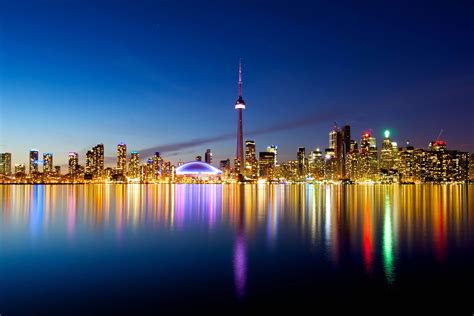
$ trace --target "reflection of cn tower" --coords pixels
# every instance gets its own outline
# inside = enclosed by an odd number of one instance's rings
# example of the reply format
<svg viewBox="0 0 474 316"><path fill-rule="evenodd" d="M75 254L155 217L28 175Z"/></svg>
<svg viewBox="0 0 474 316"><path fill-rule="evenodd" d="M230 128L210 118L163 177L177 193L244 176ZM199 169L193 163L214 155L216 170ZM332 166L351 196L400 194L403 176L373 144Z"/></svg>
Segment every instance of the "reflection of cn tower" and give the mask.
<svg viewBox="0 0 474 316"><path fill-rule="evenodd" d="M238 116L237 139L237 144L235 162L235 167L238 174L242 173L243 165L244 167L243 143L243 127L242 118L243 110L246 106L245 102L242 97L242 64L240 60L239 65L239 69L238 92L238 98L235 104L235 108L238 112Z"/></svg>
<svg viewBox="0 0 474 316"><path fill-rule="evenodd" d="M238 219L237 222L237 234L234 246L233 262L234 276L236 292L238 298L243 298L245 291L246 282L247 274L247 267L246 246L244 220L244 193L237 189L237 203L236 207Z"/></svg>

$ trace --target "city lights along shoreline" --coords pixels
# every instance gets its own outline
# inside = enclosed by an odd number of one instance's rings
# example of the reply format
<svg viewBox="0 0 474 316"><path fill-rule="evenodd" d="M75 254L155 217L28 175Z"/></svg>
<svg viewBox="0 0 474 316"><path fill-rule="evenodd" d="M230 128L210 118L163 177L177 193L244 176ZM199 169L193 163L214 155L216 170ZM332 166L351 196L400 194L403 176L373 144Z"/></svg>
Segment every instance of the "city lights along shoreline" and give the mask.
<svg viewBox="0 0 474 316"><path fill-rule="evenodd" d="M221 160L217 168L213 166L213 153L209 148L204 151L204 162L199 154L194 161L186 162L178 161L176 166L162 157L161 153L157 151L148 157L140 157L139 151L132 151L127 156L127 144L121 143L117 145L116 167L106 166L104 156L104 144L98 144L86 152L84 165L80 164L80 155L76 152L69 152L67 171L53 164L53 153L44 152L40 160L39 149L30 149L27 165L19 163L12 166L12 154L7 152L0 153L0 183L15 184L44 183L231 183L239 182L246 183L365 183L461 183L474 181L474 155L467 152L448 149L447 143L440 138L442 133L425 148L416 148L407 141L403 148L391 139L389 130L385 130L380 151L372 131L363 132L359 143L351 136L351 126L345 124L341 129L335 124L329 135L329 146L322 151L319 147L306 154L306 147L298 147L295 160L284 162L279 161L278 156L279 146L269 144L266 151L259 152L257 158L256 141L248 138L244 144L243 111L247 107L242 94L242 61L239 59L238 76L238 97L235 103L237 115L236 154L232 165L230 159ZM200 141L204 144L211 143L214 139Z"/></svg>

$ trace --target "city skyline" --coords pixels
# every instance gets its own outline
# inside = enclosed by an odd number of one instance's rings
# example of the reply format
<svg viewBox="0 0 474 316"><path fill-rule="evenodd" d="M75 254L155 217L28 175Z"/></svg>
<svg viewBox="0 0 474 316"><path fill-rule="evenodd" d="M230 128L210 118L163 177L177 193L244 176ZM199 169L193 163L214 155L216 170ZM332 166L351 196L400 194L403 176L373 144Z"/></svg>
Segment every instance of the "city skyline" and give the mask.
<svg viewBox="0 0 474 316"><path fill-rule="evenodd" d="M282 159L290 160L299 145L309 148L326 146L326 129L335 121L360 128L354 135L368 128L381 133L388 128L400 144L409 139L415 147L426 147L443 128L443 138L453 148L472 153L473 117L473 42L466 39L470 36L470 4L421 6L412 4L402 12L383 3L372 9L351 5L343 12L334 4L300 4L290 8L278 3L269 11L263 4L248 4L252 10L243 5L222 4L218 9L204 2L194 15L183 11L171 21L166 14L179 10L176 5L144 2L142 6L101 2L93 13L84 4L53 2L47 10L36 3L2 3L2 48L0 52L2 97L1 104L0 151L12 153L14 163L28 163L27 149L35 148L55 154L55 163L65 166L70 150L85 156L87 149L100 142L105 144L106 156L114 156L114 146L121 142L140 152L149 148L170 148L162 151L166 156L191 160L208 147L213 149L214 161L234 157L235 141L235 109L230 108L235 99L235 71L239 57L243 58L246 71L246 101L251 105L244 113L244 139L258 139L256 147L278 144ZM198 37L191 36L190 27L195 26L198 18ZM224 18L237 14L247 23ZM203 139L208 141L201 146L187 146ZM222 24L221 31L211 27L216 21ZM439 16L443 17L443 32L439 32ZM140 21L128 15L128 11L141 17Z"/></svg>

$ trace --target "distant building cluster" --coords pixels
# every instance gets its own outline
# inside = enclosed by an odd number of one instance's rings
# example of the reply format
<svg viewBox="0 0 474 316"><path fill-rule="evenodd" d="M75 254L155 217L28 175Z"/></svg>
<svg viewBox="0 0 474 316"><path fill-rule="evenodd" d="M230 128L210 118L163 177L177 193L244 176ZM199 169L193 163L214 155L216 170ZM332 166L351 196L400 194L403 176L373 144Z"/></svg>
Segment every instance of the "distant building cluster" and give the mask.
<svg viewBox="0 0 474 316"><path fill-rule="evenodd" d="M53 154L48 152L40 154L37 149L30 149L28 165L22 164L12 165L12 153L0 153L0 182L6 183L176 183L272 182L277 183L295 182L392 183L460 183L474 180L474 155L466 152L448 149L446 142L440 140L432 141L427 148L415 148L408 143L402 148L390 138L390 132L386 130L379 148L375 137L370 131L362 133L360 141L352 139L350 126L346 125L341 128L335 126L329 133L328 147L323 150L317 149L307 152L305 147L297 148L295 160L281 162L278 157L279 147L275 145L268 146L265 151L257 152L255 140L246 140L244 154L237 164L232 165L230 159L221 160L217 168L213 166L213 152L208 148L202 156L197 156L194 162L178 162L176 166L156 152L152 157L142 160L138 151L127 152L127 144L121 143L116 146L116 166L105 166L104 145L98 144L86 152L84 164L80 164L80 158L77 152L69 152L67 168L62 171L60 166L54 165Z"/></svg>
<svg viewBox="0 0 474 316"><path fill-rule="evenodd" d="M201 154L195 158L195 162L179 163L175 167L158 152L143 162L140 157L140 153L136 151L127 152L127 145L123 143L118 144L116 150L116 167L106 167L104 159L104 144L99 144L88 150L85 156L85 165L80 165L78 152L69 152L67 171L61 172L60 166L53 166L53 153L43 153L41 160L37 149L32 149L29 153L28 169L22 164L16 164L12 170L12 153L0 153L0 183L154 183L195 182L199 183L232 182L274 182L278 183L295 182L394 183L460 183L474 180L474 155L456 150L448 150L446 142L439 139L430 143L428 148L415 148L407 142L406 147L400 147L390 137L390 131L386 130L379 150L376 139L371 131L363 132L359 142L352 138L350 125L346 125L340 128L336 125L329 133L329 145L323 151L318 148L307 153L305 147L298 147L296 154L296 159L281 163L278 158L279 148L275 145L268 146L265 151L257 152L254 139L243 141L243 111L247 107L242 95L242 64L239 62L238 85L238 97L234 106L237 113L237 139L236 153L232 165L230 159L220 160L218 169L212 166L213 156L211 149L206 149L203 162Z"/></svg>

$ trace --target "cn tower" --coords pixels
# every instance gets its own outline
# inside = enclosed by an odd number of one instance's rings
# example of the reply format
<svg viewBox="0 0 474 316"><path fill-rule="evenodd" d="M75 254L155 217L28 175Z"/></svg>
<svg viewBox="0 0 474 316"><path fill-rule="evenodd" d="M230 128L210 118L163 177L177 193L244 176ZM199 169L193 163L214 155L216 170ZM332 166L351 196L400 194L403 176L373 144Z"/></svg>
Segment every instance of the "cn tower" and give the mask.
<svg viewBox="0 0 474 316"><path fill-rule="evenodd" d="M243 136L243 132L242 113L246 106L245 102L242 97L242 63L240 59L239 64L239 68L238 91L238 98L235 104L235 109L237 110L238 114L237 138L236 157L235 166L237 173L241 174L242 168L240 168L244 165Z"/></svg>

